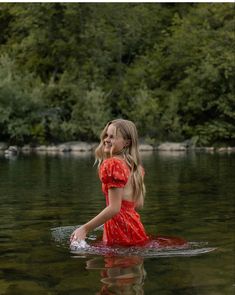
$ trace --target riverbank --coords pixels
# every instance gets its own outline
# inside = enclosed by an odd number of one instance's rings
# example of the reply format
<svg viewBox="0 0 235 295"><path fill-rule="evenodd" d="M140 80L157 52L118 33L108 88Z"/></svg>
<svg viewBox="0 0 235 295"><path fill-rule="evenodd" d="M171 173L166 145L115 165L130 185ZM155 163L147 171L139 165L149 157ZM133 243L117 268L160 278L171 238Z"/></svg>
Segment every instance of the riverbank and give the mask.
<svg viewBox="0 0 235 295"><path fill-rule="evenodd" d="M98 144L97 142L90 143L86 142L78 141L73 141L71 142L67 142L59 144L43 145L34 146L30 145L18 146L13 146L3 142L0 142L0 152L6 155L10 155L14 154L16 155L20 153L75 153L86 152L90 152L94 151ZM235 153L235 147L219 147L217 148L212 146L208 147L199 147L190 145L186 142L166 142L156 145L152 145L144 143L141 143L139 147L140 151L169 151L167 152L174 151L179 151L186 152L191 150L208 152L231 153Z"/></svg>

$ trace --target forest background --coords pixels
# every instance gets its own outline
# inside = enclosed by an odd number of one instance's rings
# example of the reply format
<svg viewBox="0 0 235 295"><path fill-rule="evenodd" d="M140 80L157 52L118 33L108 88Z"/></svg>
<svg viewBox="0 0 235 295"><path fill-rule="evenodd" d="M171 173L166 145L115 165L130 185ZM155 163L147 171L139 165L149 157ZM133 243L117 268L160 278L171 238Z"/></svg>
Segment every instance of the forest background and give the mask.
<svg viewBox="0 0 235 295"><path fill-rule="evenodd" d="M0 3L0 141L6 141L12 144L44 144L78 140L90 141L97 140L100 132L108 120L119 117L133 120L137 125L140 135L146 142L155 144L164 141L177 141L190 140L200 146L207 145L231 145L235 143L234 51L235 45L234 3L116 3Z"/></svg>

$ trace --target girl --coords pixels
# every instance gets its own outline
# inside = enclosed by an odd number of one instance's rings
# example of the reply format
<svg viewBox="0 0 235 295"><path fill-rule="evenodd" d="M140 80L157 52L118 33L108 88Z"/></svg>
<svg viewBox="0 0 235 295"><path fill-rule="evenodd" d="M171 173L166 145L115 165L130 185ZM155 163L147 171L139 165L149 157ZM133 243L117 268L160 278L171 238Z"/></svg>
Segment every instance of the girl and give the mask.
<svg viewBox="0 0 235 295"><path fill-rule="evenodd" d="M148 242L149 238L146 234L138 213L135 209L143 206L144 202L145 189L144 182L144 171L141 165L138 147L138 136L136 127L134 123L130 121L121 119L117 119L108 123L101 134L101 141L95 152L96 158L98 162L99 172L99 176L102 183L102 189L105 195L107 207L103 210L95 217L74 231L70 238L71 242L84 240L89 232L101 225L104 224L103 242L107 245L119 245L123 246L142 245Z"/></svg>

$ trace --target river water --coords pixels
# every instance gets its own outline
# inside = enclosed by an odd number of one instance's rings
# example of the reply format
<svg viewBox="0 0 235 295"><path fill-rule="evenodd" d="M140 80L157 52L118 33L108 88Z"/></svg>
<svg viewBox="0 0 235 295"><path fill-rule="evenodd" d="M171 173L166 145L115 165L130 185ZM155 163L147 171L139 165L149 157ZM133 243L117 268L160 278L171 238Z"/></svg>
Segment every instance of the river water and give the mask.
<svg viewBox="0 0 235 295"><path fill-rule="evenodd" d="M88 153L60 155L21 155L15 158L6 158L0 154L0 256L0 294L35 295L121 294L200 295L235 294L234 248L235 244L234 234L235 154L164 152L147 152L141 154L146 173L145 179L147 191L145 206L140 212L144 224L148 233L155 235L162 235L183 237L198 251L195 256L191 251L172 251L146 253L136 252L117 255L81 254L71 253L68 246L67 237L72 226L82 224L99 212L105 205L92 153ZM91 239L102 234L98 231L90 235ZM214 250L205 254L200 250L209 248Z"/></svg>

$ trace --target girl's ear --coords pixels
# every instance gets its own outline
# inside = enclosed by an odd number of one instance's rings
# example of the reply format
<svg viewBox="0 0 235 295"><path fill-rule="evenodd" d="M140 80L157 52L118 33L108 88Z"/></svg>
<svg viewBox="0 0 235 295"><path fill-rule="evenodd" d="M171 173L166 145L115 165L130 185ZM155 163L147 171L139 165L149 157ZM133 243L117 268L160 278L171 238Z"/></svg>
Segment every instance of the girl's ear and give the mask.
<svg viewBox="0 0 235 295"><path fill-rule="evenodd" d="M126 147L129 147L131 143L131 141L132 140L128 139L124 142L126 142Z"/></svg>

